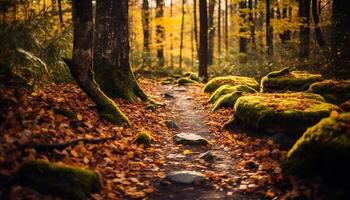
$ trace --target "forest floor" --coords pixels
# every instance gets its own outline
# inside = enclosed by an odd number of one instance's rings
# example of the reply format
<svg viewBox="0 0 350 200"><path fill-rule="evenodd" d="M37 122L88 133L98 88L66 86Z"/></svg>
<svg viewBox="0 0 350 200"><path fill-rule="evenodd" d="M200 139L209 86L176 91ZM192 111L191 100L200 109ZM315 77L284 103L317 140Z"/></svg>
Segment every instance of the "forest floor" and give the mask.
<svg viewBox="0 0 350 200"><path fill-rule="evenodd" d="M92 194L91 199L280 199L328 199L327 194L331 192L320 180L311 180L305 181L289 176L284 176L280 165L287 153L269 137L257 137L256 133L252 135L242 130L227 131L220 128L233 114L233 109L222 109L214 113L210 113L211 107L207 102L209 95L202 93L202 85L181 86L173 85L162 85L159 80L144 79L140 81L142 87L153 98L166 104L158 107L155 112L147 109L145 103L132 104L122 100L117 100L118 104L134 125L130 128L119 128L108 122L99 120L97 113L91 101L82 92L78 87L73 84L48 85L38 92L33 92L16 88L9 88L1 92L8 101L9 106L0 109L4 119L0 127L0 178L9 176L25 161L36 159L42 159L91 169L100 172L104 186L102 191L98 194ZM205 182L191 185L177 184L164 179L168 173L176 170L188 170L200 172L205 175ZM68 147L62 150L48 150L36 149L29 144L56 144L79 138L107 138L112 136L117 137L98 144L80 143ZM52 197L38 193L28 188L20 186L14 186L0 193L3 199L52 199ZM210 144L203 146L180 145L174 143L173 137L179 133L191 133L200 135L208 140ZM135 135L142 130L152 131L154 141L150 148L145 148L134 143ZM75 118L68 118L54 113L51 108L67 108L77 114ZM210 150L215 159L207 161L199 159L199 155ZM168 128L164 122L169 119L177 124L178 128Z"/></svg>

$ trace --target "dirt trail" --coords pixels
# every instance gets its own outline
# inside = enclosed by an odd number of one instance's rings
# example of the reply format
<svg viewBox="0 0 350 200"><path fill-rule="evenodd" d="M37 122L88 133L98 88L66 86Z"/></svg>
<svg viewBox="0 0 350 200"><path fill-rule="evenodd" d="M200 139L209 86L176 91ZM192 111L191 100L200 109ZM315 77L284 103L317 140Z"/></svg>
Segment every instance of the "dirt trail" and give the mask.
<svg viewBox="0 0 350 200"><path fill-rule="evenodd" d="M211 134L207 125L207 115L199 102L195 102L192 96L193 95L189 88L173 85L163 86L163 91L159 91L162 97L166 93L174 97L164 98L164 101L171 110L172 116L171 120L173 120L179 128L175 130L171 130L174 135L180 133L191 133L199 135L205 138L211 142L211 145L207 146L203 146L175 145L172 138L170 138L164 142L164 149L167 153L166 173L178 170L190 170L200 172L204 174L211 173L230 173L232 172L235 162L229 154L229 149L225 149L215 144L213 135ZM156 194L151 197L151 199L179 199L183 200L190 199L241 199L241 195L219 189L221 188L207 180L206 182L198 185L186 185L167 182L161 182ZM210 150L214 155L215 159L211 161L206 161L199 159L199 155ZM232 179L238 180L240 178L231 173L229 177ZM189 149L192 153L185 156L182 152ZM243 199L251 199L247 197Z"/></svg>

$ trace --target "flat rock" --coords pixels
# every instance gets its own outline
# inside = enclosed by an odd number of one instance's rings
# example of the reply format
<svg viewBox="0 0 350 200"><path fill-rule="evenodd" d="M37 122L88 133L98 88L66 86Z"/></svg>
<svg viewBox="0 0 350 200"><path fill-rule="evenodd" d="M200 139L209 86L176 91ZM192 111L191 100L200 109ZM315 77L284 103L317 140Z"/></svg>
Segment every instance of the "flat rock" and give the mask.
<svg viewBox="0 0 350 200"><path fill-rule="evenodd" d="M173 96L174 95L169 92L165 92L164 94L164 98L176 98Z"/></svg>
<svg viewBox="0 0 350 200"><path fill-rule="evenodd" d="M197 145L205 145L209 143L208 140L207 140L201 136L195 134L189 133L180 133L176 135L175 134L174 139L175 143L180 144Z"/></svg>
<svg viewBox="0 0 350 200"><path fill-rule="evenodd" d="M202 159L206 161L209 161L214 159L214 156L211 151L207 151L207 152L200 154L199 159Z"/></svg>
<svg viewBox="0 0 350 200"><path fill-rule="evenodd" d="M164 122L169 129L178 129L179 128L176 123L172 120L165 120Z"/></svg>
<svg viewBox="0 0 350 200"><path fill-rule="evenodd" d="M205 181L205 177L201 172L182 170L184 171L174 171L169 173L166 177L166 179L170 181L175 183L188 184L196 184Z"/></svg>

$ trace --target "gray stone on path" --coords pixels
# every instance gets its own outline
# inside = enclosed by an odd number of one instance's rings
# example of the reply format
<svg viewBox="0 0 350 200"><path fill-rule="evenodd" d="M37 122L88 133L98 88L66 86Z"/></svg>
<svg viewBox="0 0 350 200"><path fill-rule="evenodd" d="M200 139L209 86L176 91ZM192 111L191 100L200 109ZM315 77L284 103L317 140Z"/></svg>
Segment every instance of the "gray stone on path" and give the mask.
<svg viewBox="0 0 350 200"><path fill-rule="evenodd" d="M165 120L164 122L169 129L178 129L179 128L176 123L172 120Z"/></svg>
<svg viewBox="0 0 350 200"><path fill-rule="evenodd" d="M211 151L208 151L199 155L199 159L202 159L206 161L209 161L214 159L214 156Z"/></svg>
<svg viewBox="0 0 350 200"><path fill-rule="evenodd" d="M205 177L201 172L182 170L184 171L174 171L169 173L165 178L171 182L185 184L197 184L202 182L205 181Z"/></svg>
<svg viewBox="0 0 350 200"><path fill-rule="evenodd" d="M169 92L165 92L164 95L165 98L176 98L173 96L174 95Z"/></svg>
<svg viewBox="0 0 350 200"><path fill-rule="evenodd" d="M199 135L194 134L190 133L179 133L174 136L174 139L175 143L179 144L196 145L205 145L209 144L208 140Z"/></svg>

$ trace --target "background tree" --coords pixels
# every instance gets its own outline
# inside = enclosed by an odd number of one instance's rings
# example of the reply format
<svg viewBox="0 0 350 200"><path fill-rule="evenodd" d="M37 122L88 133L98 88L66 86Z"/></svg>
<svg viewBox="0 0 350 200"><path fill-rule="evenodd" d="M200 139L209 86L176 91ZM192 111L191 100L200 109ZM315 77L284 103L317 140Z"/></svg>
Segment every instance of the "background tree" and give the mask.
<svg viewBox="0 0 350 200"><path fill-rule="evenodd" d="M143 101L149 100L147 96L139 86L130 67L129 56L130 49L129 42L128 13L128 0L122 0L118 1L110 0L101 0L97 2L96 9L96 27L95 44L94 67L95 77L102 90L109 96L113 98L122 98L134 102L139 98Z"/></svg>
<svg viewBox="0 0 350 200"><path fill-rule="evenodd" d="M91 70L92 66L93 50L92 48L93 44L93 29L92 8L92 4L91 0L73 0L72 8L73 16L74 32L73 51L73 55L72 60L66 60L71 72L77 83L88 96L95 102L101 117L111 121L120 125L125 124L129 124L128 120L125 116L119 109L116 104L101 91L98 86L94 80L93 74Z"/></svg>
<svg viewBox="0 0 350 200"><path fill-rule="evenodd" d="M300 57L303 59L305 59L309 57L310 39L310 0L299 0L299 16L301 19L300 34L299 32L300 42Z"/></svg>
<svg viewBox="0 0 350 200"><path fill-rule="evenodd" d="M215 31L214 18L214 14L216 1L214 0L209 0L209 4L208 21L208 26L209 30L208 37L208 65L212 65L213 64L214 54L214 43Z"/></svg>
<svg viewBox="0 0 350 200"><path fill-rule="evenodd" d="M242 53L246 53L247 51L247 38L246 33L247 31L246 26L248 25L246 21L246 13L245 9L247 8L247 1L245 0L240 0L239 4L240 12L240 24L239 35L240 33L239 42L239 52Z"/></svg>
<svg viewBox="0 0 350 200"><path fill-rule="evenodd" d="M198 73L199 71L199 76L204 82L208 80L208 74L207 70L208 62L208 21L207 8L207 4L206 0L200 0L199 3L200 11L199 9L200 15L200 37L199 56L199 68Z"/></svg>
<svg viewBox="0 0 350 200"><path fill-rule="evenodd" d="M159 21L156 27L156 39L157 51L158 65L159 67L163 67L165 63L164 50L164 43L163 45L165 38L165 32L164 25L163 27ZM164 0L156 0L156 19L161 20L164 16L164 9L165 5Z"/></svg>

